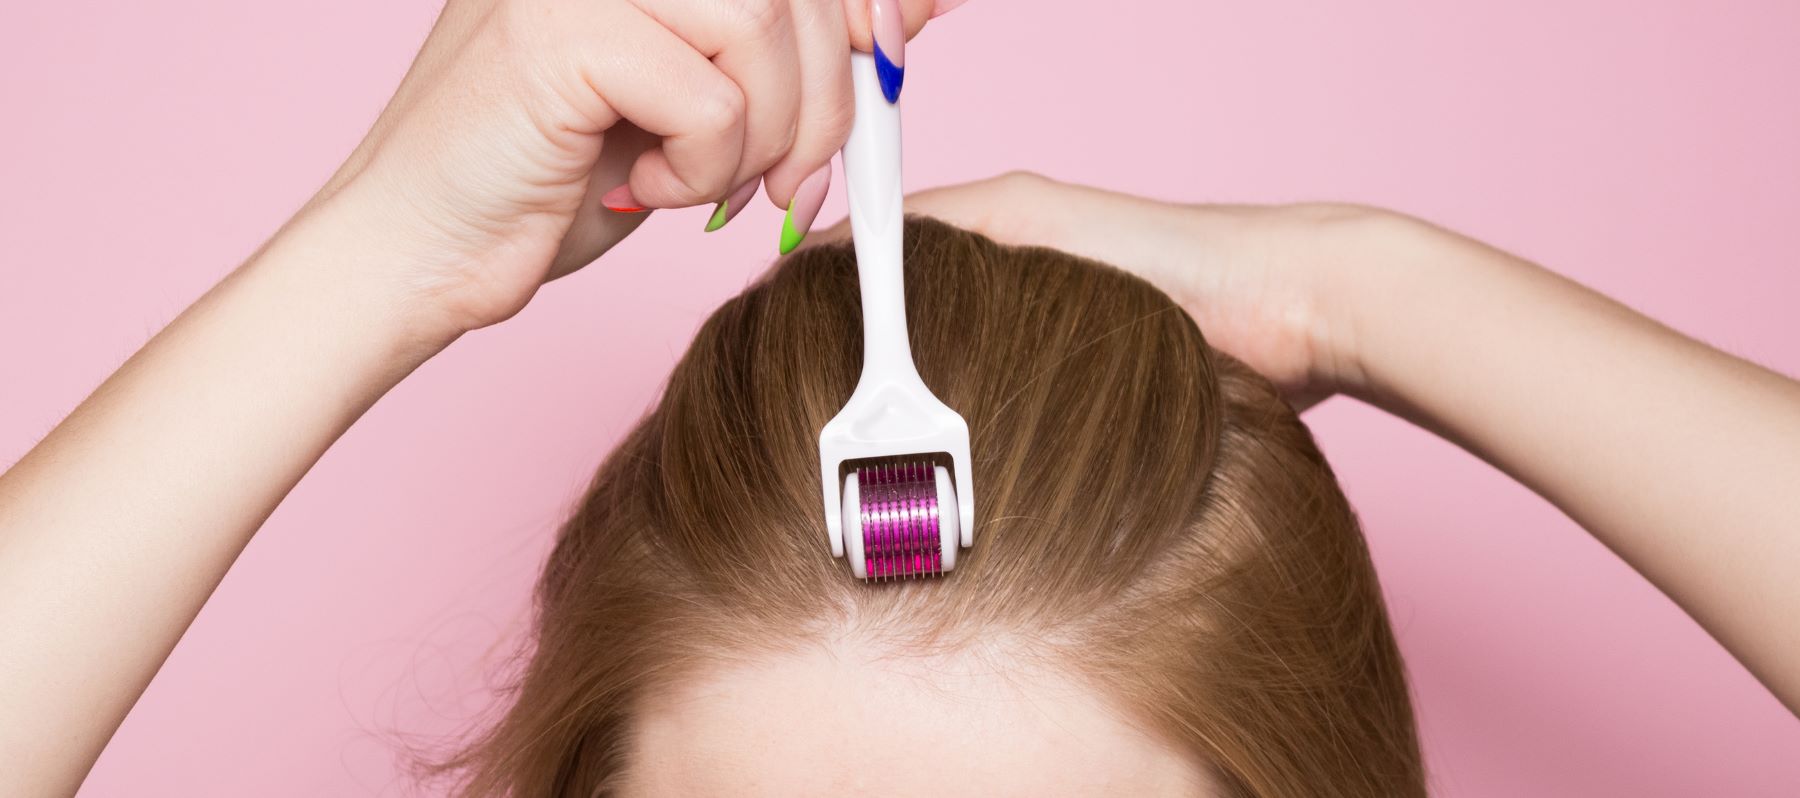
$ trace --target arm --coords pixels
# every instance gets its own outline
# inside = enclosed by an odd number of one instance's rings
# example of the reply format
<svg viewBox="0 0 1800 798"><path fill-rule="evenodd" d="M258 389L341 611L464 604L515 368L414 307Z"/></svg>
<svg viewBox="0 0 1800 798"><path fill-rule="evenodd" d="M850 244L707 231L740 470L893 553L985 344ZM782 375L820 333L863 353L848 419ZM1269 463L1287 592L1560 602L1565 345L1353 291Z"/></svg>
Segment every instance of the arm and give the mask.
<svg viewBox="0 0 1800 798"><path fill-rule="evenodd" d="M643 216L606 215L568 235L580 243L545 246L536 256L499 260L490 253L509 249L485 240L470 248L448 247L424 225L395 213L396 192L421 188L389 183L354 155L343 171L263 248L159 333L0 479L0 795L73 795L111 737L242 550L288 492L348 427L399 381L466 331L507 318L527 301L558 260L596 256L630 233ZM590 165L596 182L623 182L634 158L649 143L633 130L613 134L615 147Z"/></svg>
<svg viewBox="0 0 1800 798"><path fill-rule="evenodd" d="M1455 441L1550 500L1681 605L1791 709L1800 714L1800 475L1800 383L1696 342L1579 285L1499 251L1415 222L1395 222L1386 273L1356 300L1354 393Z"/></svg>
<svg viewBox="0 0 1800 798"><path fill-rule="evenodd" d="M367 252L305 220L212 290L139 352L0 480L0 730L0 793L11 795L72 795L116 728L244 546L288 491L349 425L400 379L450 341L421 335L401 296L357 282L381 264L365 262Z"/></svg>
<svg viewBox="0 0 1800 798"><path fill-rule="evenodd" d="M758 0L713 6L668 0L450 0L406 78L366 139L314 201L254 257L171 324L0 480L0 795L70 795L238 554L289 490L349 425L410 371L466 331L499 322L520 310L544 281L588 264L636 227L644 209L719 203L709 230L729 220L761 185L801 234L824 200L829 158L843 145L849 126L848 48L917 32L931 11L929 0L887 3L876 21L869 4L839 0Z"/></svg>
<svg viewBox="0 0 1800 798"><path fill-rule="evenodd" d="M1017 174L909 197L909 207L1010 242L1046 245L1120 265L1157 284L1195 315L1209 341L1271 377L1298 406L1341 390L1446 436L1552 501L1688 611L1794 712L1800 708L1800 471L1800 383L1693 341L1582 286L1498 250L1398 214L1349 206L1232 207L1175 205Z"/></svg>

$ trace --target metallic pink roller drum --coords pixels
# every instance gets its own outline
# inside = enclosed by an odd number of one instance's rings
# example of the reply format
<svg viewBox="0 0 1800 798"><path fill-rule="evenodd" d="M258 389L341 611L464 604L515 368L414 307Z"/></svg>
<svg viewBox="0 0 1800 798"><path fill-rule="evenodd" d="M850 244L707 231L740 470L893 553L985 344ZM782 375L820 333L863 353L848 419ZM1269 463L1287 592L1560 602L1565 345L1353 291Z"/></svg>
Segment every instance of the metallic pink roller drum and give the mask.
<svg viewBox="0 0 1800 798"><path fill-rule="evenodd" d="M955 567L961 540L957 495L949 469L928 460L905 460L858 466L844 477L842 507L844 552L856 576L874 582L944 574Z"/></svg>
<svg viewBox="0 0 1800 798"><path fill-rule="evenodd" d="M867 578L877 580L940 574L943 568L939 497L935 470L929 463L916 462L897 465L857 469L860 486L860 517Z"/></svg>

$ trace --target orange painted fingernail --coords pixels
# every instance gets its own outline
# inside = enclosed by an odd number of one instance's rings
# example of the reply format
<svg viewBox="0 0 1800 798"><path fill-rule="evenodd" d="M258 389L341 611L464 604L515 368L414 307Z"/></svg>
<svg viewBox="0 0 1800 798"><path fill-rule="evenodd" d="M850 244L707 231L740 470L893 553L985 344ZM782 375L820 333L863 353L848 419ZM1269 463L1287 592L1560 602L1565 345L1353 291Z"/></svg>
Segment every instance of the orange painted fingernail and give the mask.
<svg viewBox="0 0 1800 798"><path fill-rule="evenodd" d="M629 184L625 184L617 187L603 194L600 201L602 205L611 211L621 213L635 213L644 212L649 210L636 200L630 189Z"/></svg>

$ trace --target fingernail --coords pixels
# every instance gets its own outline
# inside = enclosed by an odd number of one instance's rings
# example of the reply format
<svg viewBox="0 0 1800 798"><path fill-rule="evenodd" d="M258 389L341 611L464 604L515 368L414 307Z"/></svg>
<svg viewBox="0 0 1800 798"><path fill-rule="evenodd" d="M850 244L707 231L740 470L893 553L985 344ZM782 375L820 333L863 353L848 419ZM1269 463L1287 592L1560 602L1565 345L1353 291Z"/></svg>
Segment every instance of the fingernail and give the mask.
<svg viewBox="0 0 1800 798"><path fill-rule="evenodd" d="M803 181L791 201L784 219L780 242L780 253L784 255L789 253L802 242L821 209L829 187L831 168L828 163Z"/></svg>
<svg viewBox="0 0 1800 798"><path fill-rule="evenodd" d="M873 36L873 48L878 80L884 95L890 104L897 102L900 94L904 77L904 65L905 31L899 0L871 0L871 24Z"/></svg>
<svg viewBox="0 0 1800 798"><path fill-rule="evenodd" d="M648 209L635 200L628 183L617 187L603 194L600 201L602 205L611 211L622 213L635 213L644 212Z"/></svg>
<svg viewBox="0 0 1800 798"><path fill-rule="evenodd" d="M939 16L945 14L963 4L967 0L937 0L930 18L934 19Z"/></svg>
<svg viewBox="0 0 1800 798"><path fill-rule="evenodd" d="M751 180L724 200L718 203L705 228L705 232L713 232L723 227L737 215L748 203L755 193L758 184L758 180Z"/></svg>

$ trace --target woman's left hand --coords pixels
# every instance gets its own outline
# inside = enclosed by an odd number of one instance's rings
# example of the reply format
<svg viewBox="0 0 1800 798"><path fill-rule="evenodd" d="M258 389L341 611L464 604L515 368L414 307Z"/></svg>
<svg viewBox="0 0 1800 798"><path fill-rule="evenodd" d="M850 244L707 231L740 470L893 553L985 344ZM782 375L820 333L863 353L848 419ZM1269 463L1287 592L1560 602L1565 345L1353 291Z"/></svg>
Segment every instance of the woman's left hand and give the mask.
<svg viewBox="0 0 1800 798"><path fill-rule="evenodd" d="M1171 203L1053 180L1036 174L1018 172L969 183L926 190L906 197L906 211L935 217L1007 244L1045 246L1103 261L1135 273L1165 291L1199 322L1209 342L1273 380L1293 405L1302 409L1338 391L1360 391L1364 377L1355 332L1365 303L1353 301L1374 291L1387 279L1388 255L1432 234L1429 226L1397 213L1354 205L1230 206ZM819 241L847 235L847 223L815 237Z"/></svg>

